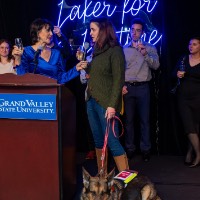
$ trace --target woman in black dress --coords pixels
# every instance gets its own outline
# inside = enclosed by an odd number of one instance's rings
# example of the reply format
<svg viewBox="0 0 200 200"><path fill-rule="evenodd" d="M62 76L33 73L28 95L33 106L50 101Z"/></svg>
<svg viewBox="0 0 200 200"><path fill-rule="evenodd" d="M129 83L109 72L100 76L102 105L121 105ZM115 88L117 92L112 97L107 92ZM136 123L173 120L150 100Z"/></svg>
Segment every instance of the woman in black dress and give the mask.
<svg viewBox="0 0 200 200"><path fill-rule="evenodd" d="M179 64L182 65L184 64L185 68L184 70L179 68L177 72L177 76L180 81L180 86L178 90L178 102L180 115L183 123L184 130L188 137L189 141L189 147L185 159L185 163L189 164L189 167L196 167L200 165L200 147L199 136L200 114L200 37L194 37L190 39L188 48L190 53L186 56L181 59ZM193 160L193 152L196 154Z"/></svg>

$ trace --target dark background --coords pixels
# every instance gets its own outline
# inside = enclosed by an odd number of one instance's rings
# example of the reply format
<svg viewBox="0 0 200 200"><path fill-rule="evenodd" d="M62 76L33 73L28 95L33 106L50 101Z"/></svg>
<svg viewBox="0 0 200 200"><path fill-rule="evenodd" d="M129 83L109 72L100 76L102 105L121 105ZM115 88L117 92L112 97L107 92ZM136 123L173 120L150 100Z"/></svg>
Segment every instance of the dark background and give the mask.
<svg viewBox="0 0 200 200"><path fill-rule="evenodd" d="M184 1L180 0L159 0L156 8L151 15L150 18L155 27L163 34L162 40L157 47L159 52L161 65L159 70L153 74L154 77L151 83L152 98L151 109L151 131L153 148L152 149L155 153L170 154L183 154L186 148L186 143L176 106L176 97L169 92L173 84L171 74L180 56L188 52L187 47L190 38L194 35L200 35L199 16L199 8L197 0ZM57 0L5 0L0 0L0 38L7 38L14 44L14 38L21 37L25 46L30 44L29 31L30 24L34 19L39 17L46 18L56 24L58 18L59 8L57 5L59 1ZM88 147L86 136L87 122L84 104L84 87L79 83L79 79L75 79L69 83L69 86L77 97L77 149L80 151L85 151ZM75 21L62 28L62 31L70 38L72 34L71 32L76 26ZM123 5L122 0L107 0L106 2L112 4ZM68 5L74 5L74 0L67 0ZM82 0L75 1L77 5L85 2ZM69 65L75 64L73 60ZM112 19L116 21L120 19Z"/></svg>

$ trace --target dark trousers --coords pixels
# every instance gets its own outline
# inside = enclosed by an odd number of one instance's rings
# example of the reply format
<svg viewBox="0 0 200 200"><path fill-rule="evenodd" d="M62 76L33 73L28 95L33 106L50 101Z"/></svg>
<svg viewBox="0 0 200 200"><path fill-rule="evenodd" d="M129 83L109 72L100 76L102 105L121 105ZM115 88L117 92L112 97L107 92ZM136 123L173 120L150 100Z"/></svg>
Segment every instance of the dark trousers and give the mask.
<svg viewBox="0 0 200 200"><path fill-rule="evenodd" d="M127 87L128 93L124 95L125 116L125 146L127 150L131 151L135 151L135 122L134 118L136 117L136 112L137 110L139 120L140 132L140 149L142 152L147 151L149 151L151 147L150 139L149 120L150 100L150 93L149 86L148 82L140 85L133 85L127 84Z"/></svg>

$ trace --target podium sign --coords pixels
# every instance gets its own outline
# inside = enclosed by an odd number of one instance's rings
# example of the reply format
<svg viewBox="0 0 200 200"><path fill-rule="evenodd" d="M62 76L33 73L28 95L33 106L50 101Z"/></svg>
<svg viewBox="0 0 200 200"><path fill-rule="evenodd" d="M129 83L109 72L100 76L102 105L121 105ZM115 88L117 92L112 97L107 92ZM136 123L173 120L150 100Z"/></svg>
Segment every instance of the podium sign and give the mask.
<svg viewBox="0 0 200 200"><path fill-rule="evenodd" d="M57 119L56 114L56 95L54 94L0 94L0 118L19 119L28 119L49 120L55 120Z"/></svg>
<svg viewBox="0 0 200 200"><path fill-rule="evenodd" d="M0 77L0 122L1 126L0 137L0 156L1 160L0 169L0 200L69 200L73 198L76 188L76 129L76 103L75 98L71 91L63 85L59 85L56 80L37 74L26 74L22 76L18 76L14 74L2 74Z"/></svg>

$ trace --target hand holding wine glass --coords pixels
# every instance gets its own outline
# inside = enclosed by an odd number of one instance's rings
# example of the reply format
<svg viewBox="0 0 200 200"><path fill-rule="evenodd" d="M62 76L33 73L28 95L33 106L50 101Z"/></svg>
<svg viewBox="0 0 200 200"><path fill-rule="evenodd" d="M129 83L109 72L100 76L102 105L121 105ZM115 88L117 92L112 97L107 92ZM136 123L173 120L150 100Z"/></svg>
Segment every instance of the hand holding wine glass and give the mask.
<svg viewBox="0 0 200 200"><path fill-rule="evenodd" d="M77 49L76 56L77 60L81 61L84 60L85 55L84 57L85 51L83 46L79 46L78 51Z"/></svg>
<svg viewBox="0 0 200 200"><path fill-rule="evenodd" d="M80 61L85 60L86 56L86 51L89 47L89 43L87 42L85 42L83 46L81 45L78 49L76 55L77 59Z"/></svg>
<svg viewBox="0 0 200 200"><path fill-rule="evenodd" d="M177 77L179 78L183 78L185 74L185 69L184 60L182 60L180 64L179 69L177 73Z"/></svg>
<svg viewBox="0 0 200 200"><path fill-rule="evenodd" d="M13 47L12 54L13 55L15 59L15 63L16 65L20 65L21 63L21 57L23 53L23 48L22 39L20 38L15 38L15 46Z"/></svg>
<svg viewBox="0 0 200 200"><path fill-rule="evenodd" d="M143 56L147 55L148 51L147 53L146 48L142 39L140 39L142 38L138 39L136 45L137 47L136 48Z"/></svg>
<svg viewBox="0 0 200 200"><path fill-rule="evenodd" d="M141 43L142 45L142 39L138 39L137 41L137 45L138 47Z"/></svg>
<svg viewBox="0 0 200 200"><path fill-rule="evenodd" d="M21 38L15 38L15 44L19 49L23 49L23 45L22 40Z"/></svg>

